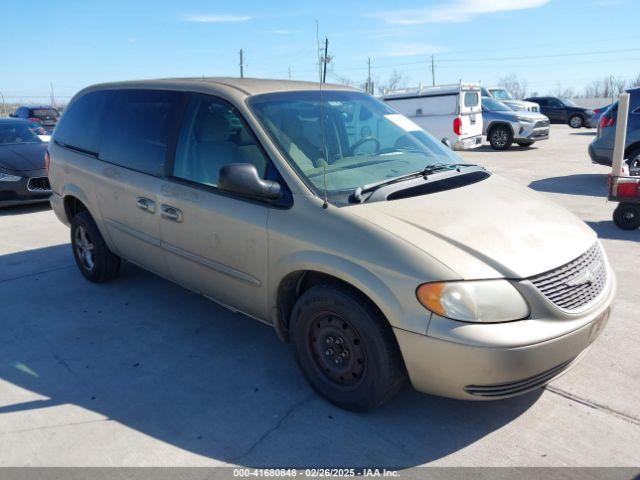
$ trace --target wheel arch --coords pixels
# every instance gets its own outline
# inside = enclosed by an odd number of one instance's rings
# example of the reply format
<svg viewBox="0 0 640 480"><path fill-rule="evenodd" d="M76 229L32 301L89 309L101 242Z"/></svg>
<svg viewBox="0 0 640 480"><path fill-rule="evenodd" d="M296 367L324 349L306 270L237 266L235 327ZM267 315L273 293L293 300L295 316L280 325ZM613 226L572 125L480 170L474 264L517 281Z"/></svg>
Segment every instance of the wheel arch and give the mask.
<svg viewBox="0 0 640 480"><path fill-rule="evenodd" d="M637 141L625 147L625 151L624 153L625 157L631 153L633 151L637 149L640 149L640 140Z"/></svg>
<svg viewBox="0 0 640 480"><path fill-rule="evenodd" d="M387 286L376 276L362 267L344 259L337 259L329 255L321 255L332 259L325 258L324 262L318 258L314 263L307 262L289 270L275 283L271 296L271 315L273 324L279 337L284 341L289 341L288 328L291 313L298 298L312 286L325 283L335 283L346 287L364 299L380 313L390 327L392 326L393 311L398 312L401 308L399 301Z"/></svg>
<svg viewBox="0 0 640 480"><path fill-rule="evenodd" d="M510 123L503 120L496 120L490 124L487 130L487 137L489 137L495 128L500 127L507 127L511 133L512 137L515 135L512 125Z"/></svg>

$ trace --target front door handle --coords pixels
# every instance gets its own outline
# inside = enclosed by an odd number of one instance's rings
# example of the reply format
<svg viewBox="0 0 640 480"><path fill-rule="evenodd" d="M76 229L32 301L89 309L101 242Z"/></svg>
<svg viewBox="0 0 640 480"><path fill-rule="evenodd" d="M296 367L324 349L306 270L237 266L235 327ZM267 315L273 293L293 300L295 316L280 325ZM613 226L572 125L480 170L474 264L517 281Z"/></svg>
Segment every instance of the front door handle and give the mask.
<svg viewBox="0 0 640 480"><path fill-rule="evenodd" d="M149 213L155 213L155 211L156 203L152 200L148 198L142 197L137 197L136 202L137 207L140 209L145 211Z"/></svg>
<svg viewBox="0 0 640 480"><path fill-rule="evenodd" d="M166 219L174 222L181 223L183 218L181 210L175 207L169 205L161 204L161 216Z"/></svg>

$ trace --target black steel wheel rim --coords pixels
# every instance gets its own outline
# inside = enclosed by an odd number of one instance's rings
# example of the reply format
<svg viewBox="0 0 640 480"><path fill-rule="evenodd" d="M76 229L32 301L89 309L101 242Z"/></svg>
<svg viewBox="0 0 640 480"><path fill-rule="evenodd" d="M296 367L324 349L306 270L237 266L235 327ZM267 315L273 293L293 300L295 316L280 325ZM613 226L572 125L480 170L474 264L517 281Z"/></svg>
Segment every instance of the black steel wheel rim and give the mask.
<svg viewBox="0 0 640 480"><path fill-rule="evenodd" d="M367 368L365 349L361 338L357 331L349 321L337 314L330 312L323 312L315 316L311 323L308 333L308 339L314 365L324 379L335 386L346 388L354 388L362 382Z"/></svg>

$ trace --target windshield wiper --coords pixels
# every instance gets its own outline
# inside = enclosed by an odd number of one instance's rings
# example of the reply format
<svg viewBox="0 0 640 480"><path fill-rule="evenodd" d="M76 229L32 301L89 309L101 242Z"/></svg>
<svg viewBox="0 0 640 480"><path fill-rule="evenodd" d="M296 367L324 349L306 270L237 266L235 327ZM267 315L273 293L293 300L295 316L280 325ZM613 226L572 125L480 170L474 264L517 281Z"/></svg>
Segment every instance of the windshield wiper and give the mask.
<svg viewBox="0 0 640 480"><path fill-rule="evenodd" d="M382 187L415 178L423 177L426 179L428 175L440 171L454 169L459 169L459 167L474 166L476 164L456 163L437 163L425 166L422 170L399 176L373 183L357 187L352 196L353 200L358 203L363 203L362 194L372 192Z"/></svg>

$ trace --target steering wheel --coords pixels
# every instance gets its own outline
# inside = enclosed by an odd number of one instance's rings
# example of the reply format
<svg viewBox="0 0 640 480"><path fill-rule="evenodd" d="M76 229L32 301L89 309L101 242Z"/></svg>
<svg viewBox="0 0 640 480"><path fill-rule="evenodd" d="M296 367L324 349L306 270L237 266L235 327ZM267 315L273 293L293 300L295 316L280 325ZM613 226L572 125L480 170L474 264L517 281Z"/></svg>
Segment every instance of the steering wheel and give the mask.
<svg viewBox="0 0 640 480"><path fill-rule="evenodd" d="M376 138L372 137L364 137L359 140L355 142L355 143L351 148L352 153L355 155L355 152L359 147L368 142L372 142L375 143L375 151L372 153L376 153L379 151L380 147L380 143Z"/></svg>

